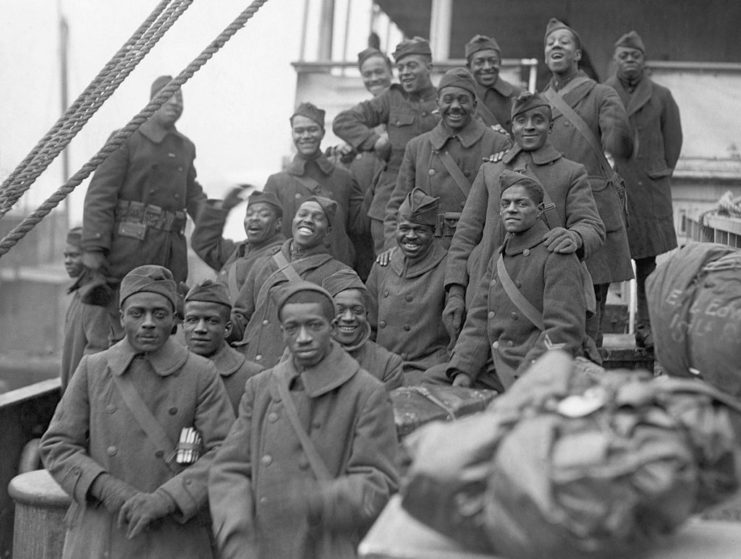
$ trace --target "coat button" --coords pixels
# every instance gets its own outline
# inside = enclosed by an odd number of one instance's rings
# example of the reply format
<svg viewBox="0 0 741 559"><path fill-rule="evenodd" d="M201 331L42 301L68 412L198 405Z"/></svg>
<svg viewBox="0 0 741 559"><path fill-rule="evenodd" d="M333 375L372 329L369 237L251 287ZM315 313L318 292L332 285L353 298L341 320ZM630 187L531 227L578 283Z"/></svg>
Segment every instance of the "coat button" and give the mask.
<svg viewBox="0 0 741 559"><path fill-rule="evenodd" d="M425 117L428 114L427 111L422 111L421 114L421 116Z"/></svg>
<svg viewBox="0 0 741 559"><path fill-rule="evenodd" d="M429 169L428 172L429 175L432 176L436 174L436 173L435 169Z"/></svg>
<svg viewBox="0 0 741 559"><path fill-rule="evenodd" d="M523 252L523 256L528 256L530 254L530 250L528 249L524 249Z"/></svg>
<svg viewBox="0 0 741 559"><path fill-rule="evenodd" d="M262 497L259 499L259 503L265 505L268 501L267 497Z"/></svg>
<svg viewBox="0 0 741 559"><path fill-rule="evenodd" d="M160 458L161 459L164 455L164 451L160 450L157 450L154 454L156 458Z"/></svg>
<svg viewBox="0 0 741 559"><path fill-rule="evenodd" d="M176 407L171 407L170 409L169 407L168 413L171 415L176 415L178 412L178 408Z"/></svg>
<svg viewBox="0 0 741 559"><path fill-rule="evenodd" d="M267 325L269 324L269 320L268 319L264 319L262 322L263 325Z"/></svg>
<svg viewBox="0 0 741 559"><path fill-rule="evenodd" d="M488 313L488 317L490 318L494 318L496 316L496 312L495 311L491 311Z"/></svg>
<svg viewBox="0 0 741 559"><path fill-rule="evenodd" d="M263 355L259 354L255 356L255 360L258 361L262 360Z"/></svg>
<svg viewBox="0 0 741 559"><path fill-rule="evenodd" d="M386 297L388 297L390 292L388 291L390 290L386 289L383 292L383 296Z"/></svg>
<svg viewBox="0 0 741 559"><path fill-rule="evenodd" d="M261 459L262 464L266 466L268 466L271 464L273 460L271 456L266 454Z"/></svg>
<svg viewBox="0 0 741 559"><path fill-rule="evenodd" d="M411 330L411 327L408 325L404 325L403 328L407 332Z"/></svg>
<svg viewBox="0 0 741 559"><path fill-rule="evenodd" d="M118 451L117 447L112 445L107 448L106 451L109 456L114 456L116 455Z"/></svg>
<svg viewBox="0 0 741 559"><path fill-rule="evenodd" d="M492 348L495 350L499 348L499 341L495 341L492 345Z"/></svg>
<svg viewBox="0 0 741 559"><path fill-rule="evenodd" d="M514 320L517 320L519 317L517 313L516 312L512 312L511 314L511 318Z"/></svg>
<svg viewBox="0 0 741 559"><path fill-rule="evenodd" d="M173 198L177 200L181 199L180 198L180 195L176 193L176 194L173 195Z"/></svg>
<svg viewBox="0 0 741 559"><path fill-rule="evenodd" d="M407 302L411 302L413 300L413 296L411 295L407 295L406 294L405 299Z"/></svg>
<svg viewBox="0 0 741 559"><path fill-rule="evenodd" d="M277 421L279 417L277 413L273 412L272 412L268 414L268 420L273 423Z"/></svg>
<svg viewBox="0 0 741 559"><path fill-rule="evenodd" d="M512 347L514 346L514 342L512 340L508 340L507 343L508 347Z"/></svg>
<svg viewBox="0 0 741 559"><path fill-rule="evenodd" d="M110 414L114 413L115 412L117 408L112 404L110 404L106 406L105 411Z"/></svg>
<svg viewBox="0 0 741 559"><path fill-rule="evenodd" d="M297 199L301 199L302 197L303 196L299 193L297 193L293 196Z"/></svg>
<svg viewBox="0 0 741 559"><path fill-rule="evenodd" d="M384 328L386 325L386 321L380 321L378 324L378 325L380 328Z"/></svg>

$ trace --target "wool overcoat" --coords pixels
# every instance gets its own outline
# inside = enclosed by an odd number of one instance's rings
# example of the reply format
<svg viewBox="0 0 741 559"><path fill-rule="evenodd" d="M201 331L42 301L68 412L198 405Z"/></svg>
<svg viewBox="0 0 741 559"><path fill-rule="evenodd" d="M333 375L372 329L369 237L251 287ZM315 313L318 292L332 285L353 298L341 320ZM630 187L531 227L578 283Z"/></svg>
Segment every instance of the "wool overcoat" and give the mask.
<svg viewBox="0 0 741 559"><path fill-rule="evenodd" d="M352 559L356 554L352 551L397 487L396 457L397 441L390 400L381 382L362 369L348 354L332 342L332 349L321 363L300 373L290 358L248 380L237 419L212 467L209 484L209 496L216 540L222 559ZM299 420L333 480L319 484L286 413L276 382L287 383ZM329 538L346 549L346 553L321 554Z"/></svg>
<svg viewBox="0 0 741 559"><path fill-rule="evenodd" d="M347 353L359 363L362 369L366 370L383 383L388 391L403 386L403 362L400 356L389 351L372 340L366 340L363 344L356 348L350 349L346 349Z"/></svg>
<svg viewBox="0 0 741 559"><path fill-rule="evenodd" d="M68 524L63 559L99 559L103 557L139 559L204 559L212 556L207 514L207 475L216 449L225 438L234 419L234 414L219 376L211 362L192 353L170 338L160 350L139 359L126 338L103 352L83 357L41 441L41 453L46 468L73 500L67 515ZM125 529L117 528L117 519L88 494L93 481L101 473L107 473L143 492L152 492L161 487L177 504L178 512L154 524L134 539L127 539ZM132 375L133 367L145 367L146 386L133 385L172 443L171 448L164 450L155 445L138 423L137 417L128 407L114 381L114 376ZM183 427L196 428L203 440L203 451L198 461L189 466L167 465L164 459L171 458Z"/></svg>
<svg viewBox="0 0 741 559"><path fill-rule="evenodd" d="M517 97L523 90L498 76L497 80L493 86L489 87L484 87L477 83L476 86L476 93L478 101L477 114L482 121L488 126L492 126L499 125L511 134L511 110L513 99Z"/></svg>
<svg viewBox="0 0 741 559"><path fill-rule="evenodd" d="M484 163L477 175L451 244L448 256L445 280L446 288L454 284L467 288L466 295L467 308L471 304L478 285L486 270L489 260L505 240L505 232L500 216L500 177L503 170L517 170L534 177L541 183L555 206L554 210L546 212L549 228L560 226L576 232L581 236L583 245L579 253L589 264L591 255L600 250L605 237L604 225L599 215L584 167L563 157L549 142L536 151L524 151L517 145L513 146L499 163Z"/></svg>
<svg viewBox="0 0 741 559"><path fill-rule="evenodd" d="M628 197L628 214L629 220L628 235L632 257L637 259L658 255L675 248L677 243L674 225L670 180L680 155L683 139L679 109L670 91L665 87L653 82L648 76L644 75L632 93L628 92L615 75L606 82L616 90L627 111L635 140L633 156L629 158L616 157L616 169L625 180Z"/></svg>
<svg viewBox="0 0 741 559"><path fill-rule="evenodd" d="M264 369L258 364L247 360L244 355L224 342L221 349L214 355L210 357L220 375L230 401L235 412L238 413L239 404L247 379L261 372Z"/></svg>
<svg viewBox="0 0 741 559"><path fill-rule="evenodd" d="M584 137L566 117L557 108L553 107L553 127L550 140L554 147L566 158L582 164L586 169L600 216L605 226L606 236L603 248L592 255L587 263L596 285L632 279L633 275L625 221L625 206L616 187L607 182L608 176L600 165L598 156ZM613 158L630 158L633 143L627 114L614 89L587 78L582 71L576 79L584 78L584 82L562 96L564 100L585 122L595 138ZM545 91L554 91L551 83Z"/></svg>

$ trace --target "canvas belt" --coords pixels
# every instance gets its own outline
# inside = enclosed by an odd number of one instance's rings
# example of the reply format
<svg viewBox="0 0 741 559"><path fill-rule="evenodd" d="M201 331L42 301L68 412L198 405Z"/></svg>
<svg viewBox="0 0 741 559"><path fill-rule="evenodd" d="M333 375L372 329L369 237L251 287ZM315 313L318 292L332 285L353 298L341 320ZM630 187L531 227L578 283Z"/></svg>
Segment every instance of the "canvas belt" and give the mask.
<svg viewBox="0 0 741 559"><path fill-rule="evenodd" d="M167 232L183 232L186 224L186 213L182 210L172 212L155 205L132 201L123 200L119 200L116 208L115 219L117 223L123 222L140 224L155 229Z"/></svg>

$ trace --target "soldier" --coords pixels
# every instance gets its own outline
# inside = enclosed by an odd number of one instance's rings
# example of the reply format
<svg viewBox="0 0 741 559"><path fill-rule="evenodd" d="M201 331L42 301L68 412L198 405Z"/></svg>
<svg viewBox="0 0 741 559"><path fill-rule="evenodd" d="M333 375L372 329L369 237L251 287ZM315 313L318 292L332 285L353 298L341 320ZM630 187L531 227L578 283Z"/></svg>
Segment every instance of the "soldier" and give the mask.
<svg viewBox="0 0 741 559"><path fill-rule="evenodd" d="M622 185L605 156L606 151L612 158L629 158L632 151L632 138L627 114L614 89L591 80L578 68L582 53L580 38L575 31L556 19L550 19L545 34L545 61L553 77L544 92L553 109L553 128L550 141L566 158L584 165L606 233L604 246L587 260L588 269L592 276L597 304L595 313L587 320L587 332L599 347L602 343L601 322L610 283L628 280L633 277L625 220L625 197Z"/></svg>
<svg viewBox="0 0 741 559"><path fill-rule="evenodd" d="M476 95L478 101L477 114L487 126L494 127L498 126L511 134L511 123L510 119L512 100L523 91L518 87L502 79L499 73L501 65L501 51L497 41L493 38L482 35L475 35L465 46L466 67L470 70L477 84Z"/></svg>
<svg viewBox="0 0 741 559"><path fill-rule="evenodd" d="M634 30L617 39L614 57L618 72L605 82L616 90L627 111L635 139L635 150L631 158L616 157L616 169L625 180L627 189L629 226L628 233L631 256L635 260L637 287L637 311L635 337L637 347L653 347L645 288L646 277L656 268L656 256L677 247L677 242L673 222L672 200L670 180L679 157L683 141L679 109L668 89L652 81L645 71L645 49L643 41Z"/></svg>
<svg viewBox="0 0 741 559"><path fill-rule="evenodd" d="M384 267L375 262L367 281L371 303L369 320L377 332L376 342L388 350L400 355L404 362L404 384L418 384L424 371L434 365L449 360L447 348L450 339L441 319L442 312L445 301L444 282L446 252L434 235L438 212L438 199L430 197L420 189L414 189L399 208L396 232L396 240L399 250L392 252L388 265Z"/></svg>
<svg viewBox="0 0 741 559"><path fill-rule="evenodd" d="M65 269L69 277L75 279L75 283L70 287L69 291L72 295L65 317L64 343L62 348L61 369L61 390L63 394L71 377L78 365L81 358L85 355L102 351L109 346L111 331L109 314L103 306L82 303L80 289L88 280L82 262L82 228L76 227L68 231L64 253L64 261Z"/></svg>
<svg viewBox="0 0 741 559"><path fill-rule="evenodd" d="M219 274L219 278L228 288L230 299L234 302L247 273L256 260L265 255L273 255L285 241L282 231L282 205L273 193L254 191L249 195L244 220L245 240L238 243L222 237L224 227L229 213L241 200L240 195L244 187L238 186L231 190L224 200L208 200L204 203L195 225L191 240L192 248L201 259Z"/></svg>
<svg viewBox="0 0 741 559"><path fill-rule="evenodd" d="M347 171L334 165L321 151L321 141L325 134L324 121L326 112L309 103L301 103L290 119L293 140L297 153L286 171L271 175L267 180L264 191L275 195L280 202L285 217L282 228L283 234L289 238L291 234L291 220L304 199L311 196L320 196L336 200L337 209L332 219L330 232L327 239L330 254L338 260L350 266L354 264L354 249L348 237L348 229L355 224L362 207L363 196L357 183Z"/></svg>
<svg viewBox="0 0 741 559"><path fill-rule="evenodd" d="M356 545L397 488L396 454L397 442L390 401L382 384L332 341L334 305L330 294L315 284L301 281L282 288L277 305L281 331L291 357L247 381L238 417L211 469L209 495L217 546L223 559L245 558L266 559L351 559L357 556Z"/></svg>
<svg viewBox="0 0 741 559"><path fill-rule="evenodd" d="M413 39L401 41L394 53L400 84L393 84L384 92L373 99L362 102L351 109L339 113L332 124L334 133L359 151L374 151L379 157L387 162L386 167L375 182L372 200L368 214L371 219L371 230L377 254L382 251L385 243L383 225L387 203L394 188L406 145L412 138L433 128L440 118L435 114L436 104L436 93L431 81L432 58L429 42L417 36ZM378 134L373 128L382 124L386 125L387 136Z"/></svg>
<svg viewBox="0 0 741 559"><path fill-rule="evenodd" d="M228 345L225 340L232 328L231 317L232 306L226 286L221 283L207 279L191 288L185 297L184 306L183 333L188 349L194 353L212 361L220 375L235 412L238 412L239 402L244 390L246 380L263 370L258 364L246 360L245 356Z"/></svg>
<svg viewBox="0 0 741 559"><path fill-rule="evenodd" d="M508 148L511 143L505 134L493 130L474 117L477 106L475 81L469 72L461 67L449 70L442 78L438 86L437 103L441 120L433 129L411 140L407 145L395 188L386 207L385 232L387 249L395 246L394 238L398 208L413 188L418 187L430 196L439 198L438 217L435 233L444 248L448 248L462 210L471 188L471 182L485 158Z"/></svg>
<svg viewBox="0 0 741 559"><path fill-rule="evenodd" d="M336 201L321 197L308 197L301 203L292 222L293 234L274 255L260 258L248 273L235 303L232 315L233 328L229 339L244 352L249 360L254 361L267 368L276 365L280 359L284 349L275 311L275 291L288 282L304 280L321 285L324 280L341 270L350 270L347 266L332 257L328 252L325 242L337 208Z"/></svg>
<svg viewBox="0 0 741 559"><path fill-rule="evenodd" d="M121 317L125 338L105 351L83 357L39 445L45 467L71 497L63 559L155 557L162 558L212 558L211 536L206 524L207 474L217 447L221 444L235 418L220 378L211 361L193 354L171 338L178 295L172 272L161 266L141 266L126 274L120 285Z"/></svg>
<svg viewBox="0 0 741 559"><path fill-rule="evenodd" d="M535 178L505 169L501 174L501 194L499 200L501 219L507 232L504 244L489 262L487 271L481 281L461 334L454 348L451 360L446 366L431 369L425 377L432 382L452 382L454 386L471 386L501 390L506 389L541 355L550 348L564 349L573 355L580 354L585 335L586 306L579 260L574 252L551 251L546 248L548 228L540 219L544 206L544 189ZM487 370L486 363L490 355L493 359L494 371Z"/></svg>

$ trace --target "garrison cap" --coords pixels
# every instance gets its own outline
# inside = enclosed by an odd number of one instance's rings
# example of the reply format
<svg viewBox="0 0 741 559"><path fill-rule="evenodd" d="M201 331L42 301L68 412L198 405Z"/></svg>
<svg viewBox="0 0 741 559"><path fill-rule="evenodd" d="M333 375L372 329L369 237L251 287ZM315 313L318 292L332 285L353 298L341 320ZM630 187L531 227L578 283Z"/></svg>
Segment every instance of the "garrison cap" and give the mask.
<svg viewBox="0 0 741 559"><path fill-rule="evenodd" d="M278 318L280 318L282 308L288 303L304 303L315 302L321 304L327 318L330 322L335 318L334 302L329 292L322 287L314 283L301 280L303 281L290 282L284 287L277 291L277 305L276 309Z"/></svg>
<svg viewBox="0 0 741 559"><path fill-rule="evenodd" d="M302 199L301 206L307 202L314 202L320 205L326 216L329 223L332 224L336 214L338 206L337 202L329 198L321 196L310 196Z"/></svg>
<svg viewBox="0 0 741 559"><path fill-rule="evenodd" d="M220 304L231 308L232 306L226 286L223 283L209 279L207 279L195 285L189 290L184 299L185 303L192 302L203 302Z"/></svg>
<svg viewBox="0 0 741 559"><path fill-rule="evenodd" d="M484 50L493 50L501 55L501 50L497 42L494 38L479 34L476 34L465 46L465 58L468 59L477 52Z"/></svg>
<svg viewBox="0 0 741 559"><path fill-rule="evenodd" d="M179 299L177 285L170 270L162 266L154 265L144 265L136 268L129 272L123 279L120 286L120 305L123 306L124 301L130 296L135 294L144 292L155 293L162 295L172 303L173 309L178 307Z"/></svg>
<svg viewBox="0 0 741 559"><path fill-rule="evenodd" d="M254 204L263 203L271 205L276 211L278 216L282 217L283 213L283 209L281 204L276 195L271 192L258 191L254 190L249 196L247 200L247 208Z"/></svg>
<svg viewBox="0 0 741 559"><path fill-rule="evenodd" d="M439 198L429 196L421 189L415 187L407 196L399 208L398 215L416 224L436 226L437 222L437 218L439 202Z"/></svg>
<svg viewBox="0 0 741 559"><path fill-rule="evenodd" d="M66 244L80 248L81 248L82 244L82 227L76 227L69 230L66 237Z"/></svg>
<svg viewBox="0 0 741 559"><path fill-rule="evenodd" d="M544 190L542 184L535 178L520 172L504 169L499 177L500 183L500 194L505 192L509 188L516 185L523 186L528 191L535 202L540 205L544 198Z"/></svg>
<svg viewBox="0 0 741 559"><path fill-rule="evenodd" d="M388 56L378 49L373 47L370 47L363 50L358 53L358 68L360 69L365 61L375 56L382 58L390 68L391 62L388 57Z"/></svg>
<svg viewBox="0 0 741 559"><path fill-rule="evenodd" d="M431 57L432 55L429 42L426 39L416 36L411 39L405 39L398 44L393 54L394 59L397 63L404 57L410 55L423 55Z"/></svg>
<svg viewBox="0 0 741 559"><path fill-rule="evenodd" d="M551 18L547 25L546 30L544 37L544 41L546 41L549 35L555 31L559 29L566 29L570 31L574 37L577 45L577 48L581 48L581 40L578 34L575 30L556 18Z"/></svg>
<svg viewBox="0 0 741 559"><path fill-rule="evenodd" d="M294 116L303 116L312 120L318 124L324 129L325 127L325 110L320 109L310 102L302 102L296 109L289 119L292 124Z"/></svg>
<svg viewBox="0 0 741 559"><path fill-rule="evenodd" d="M513 101L511 113L512 118L520 114L535 108L542 107L547 107L549 110L549 114L551 114L551 107L548 101L541 94L527 91L522 91Z"/></svg>
<svg viewBox="0 0 741 559"><path fill-rule="evenodd" d="M168 75L163 75L156 78L152 83L150 91L150 99L155 97L157 93L169 83L173 78L172 76Z"/></svg>
<svg viewBox="0 0 741 559"><path fill-rule="evenodd" d="M463 88L471 93L474 99L476 98L476 83L471 73L466 68L452 68L445 73L441 79L438 86L438 92L442 91L443 88L451 86Z"/></svg>
<svg viewBox="0 0 741 559"><path fill-rule="evenodd" d="M622 47L630 48L639 50L645 54L645 47L643 42L641 38L635 30L631 30L630 32L626 33L619 38L615 44L615 48Z"/></svg>
<svg viewBox="0 0 741 559"><path fill-rule="evenodd" d="M343 268L323 280L322 285L329 293L333 297L346 290L352 289L356 289L365 293L368 290L355 271L349 268Z"/></svg>

